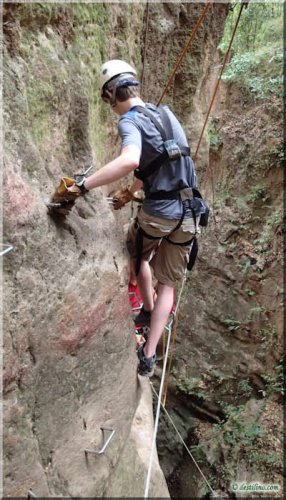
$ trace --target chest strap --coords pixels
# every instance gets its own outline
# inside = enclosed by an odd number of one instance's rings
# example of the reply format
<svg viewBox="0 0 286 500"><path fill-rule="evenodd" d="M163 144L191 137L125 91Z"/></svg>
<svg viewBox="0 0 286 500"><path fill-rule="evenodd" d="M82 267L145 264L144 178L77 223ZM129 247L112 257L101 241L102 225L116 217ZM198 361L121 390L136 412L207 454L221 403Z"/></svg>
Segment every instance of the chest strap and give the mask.
<svg viewBox="0 0 286 500"><path fill-rule="evenodd" d="M138 112L143 114L149 118L155 126L160 133L164 143L164 145L168 143L173 143L177 146L181 156L190 156L190 148L185 146L177 145L173 138L173 134L171 122L167 112L162 106L157 107L158 111L159 111L163 126L159 122L148 108L141 106L136 106L135 108ZM163 152L158 154L143 170L137 169L134 172L135 177L143 181L147 179L150 175L158 170L162 165L168 161L172 161L172 157L170 157L170 150L165 149ZM177 158L173 158L174 160L180 157L178 155Z"/></svg>
<svg viewBox="0 0 286 500"><path fill-rule="evenodd" d="M167 151L165 151L156 156L145 168L144 166L144 170L140 170L139 168L135 169L134 173L135 177L143 181L147 179L151 174L155 172L165 163L170 159ZM181 155L186 157L190 156L190 149L191 148L187 147L180 146Z"/></svg>

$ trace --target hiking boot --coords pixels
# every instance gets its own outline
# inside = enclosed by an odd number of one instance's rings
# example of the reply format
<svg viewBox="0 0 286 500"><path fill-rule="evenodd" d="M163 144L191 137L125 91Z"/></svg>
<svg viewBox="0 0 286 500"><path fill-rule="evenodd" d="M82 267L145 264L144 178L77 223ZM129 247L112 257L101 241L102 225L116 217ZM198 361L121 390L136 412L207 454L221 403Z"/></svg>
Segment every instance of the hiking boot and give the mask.
<svg viewBox="0 0 286 500"><path fill-rule="evenodd" d="M137 327L150 326L151 316L151 312L149 311L145 311L143 307L142 307L140 312L136 317L134 321L136 326Z"/></svg>
<svg viewBox="0 0 286 500"><path fill-rule="evenodd" d="M137 355L139 360L138 371L138 372L141 376L152 377L154 373L155 367L156 356L155 353L152 357L148 358L147 358L144 353L144 347L145 343L139 347L137 351Z"/></svg>

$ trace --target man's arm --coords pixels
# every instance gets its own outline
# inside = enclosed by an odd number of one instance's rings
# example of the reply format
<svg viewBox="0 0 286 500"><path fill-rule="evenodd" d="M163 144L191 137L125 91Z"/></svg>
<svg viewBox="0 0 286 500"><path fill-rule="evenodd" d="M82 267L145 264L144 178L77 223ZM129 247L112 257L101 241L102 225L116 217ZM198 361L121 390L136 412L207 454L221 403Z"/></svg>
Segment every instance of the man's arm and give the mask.
<svg viewBox="0 0 286 500"><path fill-rule="evenodd" d="M139 166L140 158L141 153L139 148L135 145L130 145L123 147L119 156L107 164L92 175L87 178L83 186L88 190L108 184L120 179L128 174L134 170Z"/></svg>
<svg viewBox="0 0 286 500"><path fill-rule="evenodd" d="M143 182L140 179L136 178L135 179L133 183L129 189L129 191L133 194L137 191L141 190L143 186Z"/></svg>

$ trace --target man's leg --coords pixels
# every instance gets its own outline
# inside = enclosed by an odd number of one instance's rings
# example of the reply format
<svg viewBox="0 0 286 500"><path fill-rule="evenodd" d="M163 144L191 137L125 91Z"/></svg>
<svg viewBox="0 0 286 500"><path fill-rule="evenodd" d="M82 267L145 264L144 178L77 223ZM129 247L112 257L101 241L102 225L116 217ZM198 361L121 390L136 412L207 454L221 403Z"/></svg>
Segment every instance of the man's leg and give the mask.
<svg viewBox="0 0 286 500"><path fill-rule="evenodd" d="M151 357L155 354L157 345L163 332L165 326L168 320L169 315L174 301L174 287L173 287L159 283L158 286L158 294L151 317L150 334L149 334L147 342L144 347L144 353L147 358Z"/></svg>
<svg viewBox="0 0 286 500"><path fill-rule="evenodd" d="M154 293L152 283L152 276L150 266L147 261L142 259L141 262L140 271L137 277L137 282L143 302L144 310L147 311L152 311L154 307L154 298L153 300Z"/></svg>

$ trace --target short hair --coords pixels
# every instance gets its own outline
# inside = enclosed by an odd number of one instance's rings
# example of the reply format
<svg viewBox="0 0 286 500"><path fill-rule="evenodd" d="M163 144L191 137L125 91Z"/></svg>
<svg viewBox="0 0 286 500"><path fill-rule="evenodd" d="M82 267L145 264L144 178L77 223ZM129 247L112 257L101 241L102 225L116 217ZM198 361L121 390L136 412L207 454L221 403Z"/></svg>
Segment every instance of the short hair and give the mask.
<svg viewBox="0 0 286 500"><path fill-rule="evenodd" d="M127 100L132 97L140 97L140 92L138 86L137 84L137 86L133 86L121 87L117 88L116 93L116 98L119 102L123 102Z"/></svg>

